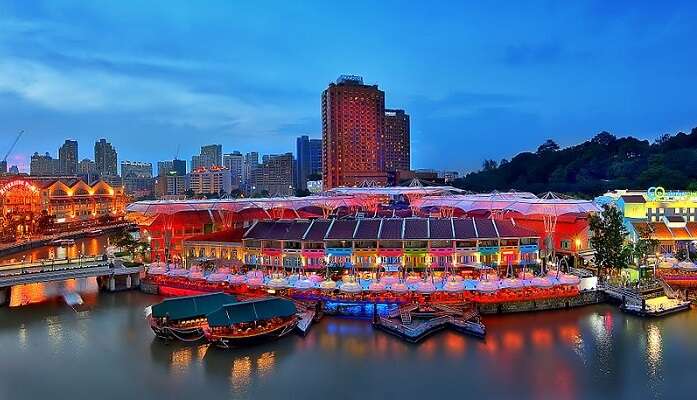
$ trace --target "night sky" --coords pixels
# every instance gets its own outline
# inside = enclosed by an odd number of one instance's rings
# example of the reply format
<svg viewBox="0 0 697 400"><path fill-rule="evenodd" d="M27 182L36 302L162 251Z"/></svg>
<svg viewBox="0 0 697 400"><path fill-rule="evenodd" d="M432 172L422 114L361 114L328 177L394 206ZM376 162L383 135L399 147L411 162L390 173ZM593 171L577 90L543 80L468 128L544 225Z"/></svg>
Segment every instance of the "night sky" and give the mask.
<svg viewBox="0 0 697 400"><path fill-rule="evenodd" d="M225 153L234 150L274 153L294 151L296 135L320 136L320 92L340 74L357 74L386 92L386 107L405 108L412 118L412 167L463 170L477 169L484 158L501 159L536 147L548 137L563 145L575 144L603 130L652 139L665 132L688 130L697 125L697 2L578 1L475 2L405 2L369 1L335 2L250 2L138 1L85 2L0 0L0 158L5 154L19 128L27 131L8 162L28 172L28 157L35 151L53 153L66 137L79 139L81 158L92 158L94 140L104 136L116 146L121 160L155 161L173 158L180 144L179 157L189 160L202 144L222 143Z"/></svg>

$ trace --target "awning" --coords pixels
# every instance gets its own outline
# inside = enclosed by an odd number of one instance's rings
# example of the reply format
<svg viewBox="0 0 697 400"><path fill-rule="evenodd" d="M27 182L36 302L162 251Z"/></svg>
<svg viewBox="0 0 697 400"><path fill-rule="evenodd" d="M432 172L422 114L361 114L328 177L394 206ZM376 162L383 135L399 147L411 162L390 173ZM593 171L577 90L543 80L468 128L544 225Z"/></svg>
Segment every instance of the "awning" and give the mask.
<svg viewBox="0 0 697 400"><path fill-rule="evenodd" d="M214 311L219 309L225 304L233 303L237 302L237 297L222 293L207 294L166 299L160 303L152 306L152 316L156 318L162 318L166 317L171 320L181 320L202 317Z"/></svg>
<svg viewBox="0 0 697 400"><path fill-rule="evenodd" d="M210 327L226 327L234 324L265 320L277 317L289 317L296 314L297 310L293 301L281 298L268 298L257 300L228 304L209 314L207 318Z"/></svg>

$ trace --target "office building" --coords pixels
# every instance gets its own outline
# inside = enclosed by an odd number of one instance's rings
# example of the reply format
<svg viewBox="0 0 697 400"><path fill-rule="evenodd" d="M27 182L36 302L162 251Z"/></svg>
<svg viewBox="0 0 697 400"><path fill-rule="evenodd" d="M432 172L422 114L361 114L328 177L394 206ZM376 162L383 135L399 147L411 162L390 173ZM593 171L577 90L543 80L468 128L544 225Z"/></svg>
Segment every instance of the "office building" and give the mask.
<svg viewBox="0 0 697 400"><path fill-rule="evenodd" d="M203 168L217 167L222 166L222 145L216 144L203 146L201 148L200 154L192 156L191 169L195 170Z"/></svg>
<svg viewBox="0 0 697 400"><path fill-rule="evenodd" d="M223 167L215 166L208 168L200 168L189 173L188 188L195 194L228 194L231 190L231 176L230 171Z"/></svg>
<svg viewBox="0 0 697 400"><path fill-rule="evenodd" d="M293 169L294 159L292 153L274 155L264 155L263 161L255 171L254 174L252 193L268 195L272 197L281 196L290 196L294 195L295 191L293 184Z"/></svg>
<svg viewBox="0 0 697 400"><path fill-rule="evenodd" d="M244 192L250 194L254 185L254 174L256 170L259 166L259 156L258 152L251 152L245 154L244 160L242 181L242 185Z"/></svg>
<svg viewBox="0 0 697 400"><path fill-rule="evenodd" d="M152 194L154 190L154 186L155 182L152 176L152 163L130 161L121 161L121 175L124 189L126 193L138 196L147 196Z"/></svg>
<svg viewBox="0 0 697 400"><path fill-rule="evenodd" d="M160 161L157 163L158 171L158 176L162 176L169 175L173 173L176 175L186 175L186 161L184 160L175 159L171 160Z"/></svg>
<svg viewBox="0 0 697 400"><path fill-rule="evenodd" d="M74 140L65 140L64 144L60 147L58 151L59 167L60 168L59 173L62 175L77 175L78 153L78 142Z"/></svg>
<svg viewBox="0 0 697 400"><path fill-rule="evenodd" d="M59 175L60 168L60 164L58 159L53 159L47 151L43 156L36 151L31 157L30 164L30 175L35 176L52 176Z"/></svg>
<svg viewBox="0 0 697 400"><path fill-rule="evenodd" d="M399 170L407 171L411 169L410 160L410 119L408 114L403 110L398 110L386 109L384 119L384 138L385 142L384 149L385 171L392 172Z"/></svg>
<svg viewBox="0 0 697 400"><path fill-rule="evenodd" d="M121 161L121 176L125 178L125 177L129 176L136 177L142 177L151 178L153 174L152 173L152 163L132 161L126 161Z"/></svg>
<svg viewBox="0 0 697 400"><path fill-rule="evenodd" d="M89 159L84 159L79 162L78 167L78 173L81 174L96 174L97 172L96 163L93 161Z"/></svg>
<svg viewBox="0 0 697 400"><path fill-rule="evenodd" d="M307 190L307 181L314 175L322 175L322 139L311 139L307 136L299 136L296 141L296 163L295 182L298 189Z"/></svg>
<svg viewBox="0 0 697 400"><path fill-rule="evenodd" d="M238 151L234 151L236 152L225 154L223 156L223 166L229 170L231 175L231 180L233 189L237 189L241 187L242 183L243 174L244 166L244 156Z"/></svg>
<svg viewBox="0 0 697 400"><path fill-rule="evenodd" d="M108 176L117 176L118 159L116 151L112 145L104 139L101 139L95 143L94 152L94 159L98 174L103 177Z"/></svg>

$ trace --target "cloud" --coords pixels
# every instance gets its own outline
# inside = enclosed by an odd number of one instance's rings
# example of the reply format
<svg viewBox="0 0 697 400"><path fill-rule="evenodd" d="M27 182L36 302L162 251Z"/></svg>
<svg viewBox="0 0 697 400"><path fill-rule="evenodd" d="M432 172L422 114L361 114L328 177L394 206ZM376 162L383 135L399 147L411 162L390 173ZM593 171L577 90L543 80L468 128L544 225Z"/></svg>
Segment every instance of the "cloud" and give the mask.
<svg viewBox="0 0 697 400"><path fill-rule="evenodd" d="M146 78L88 68L61 69L34 61L11 58L0 61L0 91L13 94L27 101L45 108L66 113L102 112L107 113L136 113L139 117L165 124L181 125L205 129L215 128L241 132L275 133L290 121L297 121L310 117L298 109L268 102L250 102L234 96L203 92L182 84L154 78Z"/></svg>

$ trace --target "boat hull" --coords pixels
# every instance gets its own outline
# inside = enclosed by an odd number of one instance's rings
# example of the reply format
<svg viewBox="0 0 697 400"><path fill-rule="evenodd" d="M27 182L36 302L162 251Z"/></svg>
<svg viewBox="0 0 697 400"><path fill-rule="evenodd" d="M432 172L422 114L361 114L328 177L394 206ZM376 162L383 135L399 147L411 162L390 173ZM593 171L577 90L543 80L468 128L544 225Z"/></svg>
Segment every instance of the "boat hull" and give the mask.
<svg viewBox="0 0 697 400"><path fill-rule="evenodd" d="M299 319L295 317L284 323L267 330L252 333L245 335L230 335L213 333L209 329L205 331L205 338L211 343L221 348L231 348L243 346L247 346L277 339L287 335L292 332L298 323Z"/></svg>
<svg viewBox="0 0 697 400"><path fill-rule="evenodd" d="M202 340L205 336L204 331L205 326L203 325L182 328L166 325L162 325L157 323L151 319L150 326L156 337L165 340L178 340L188 342L193 342Z"/></svg>

